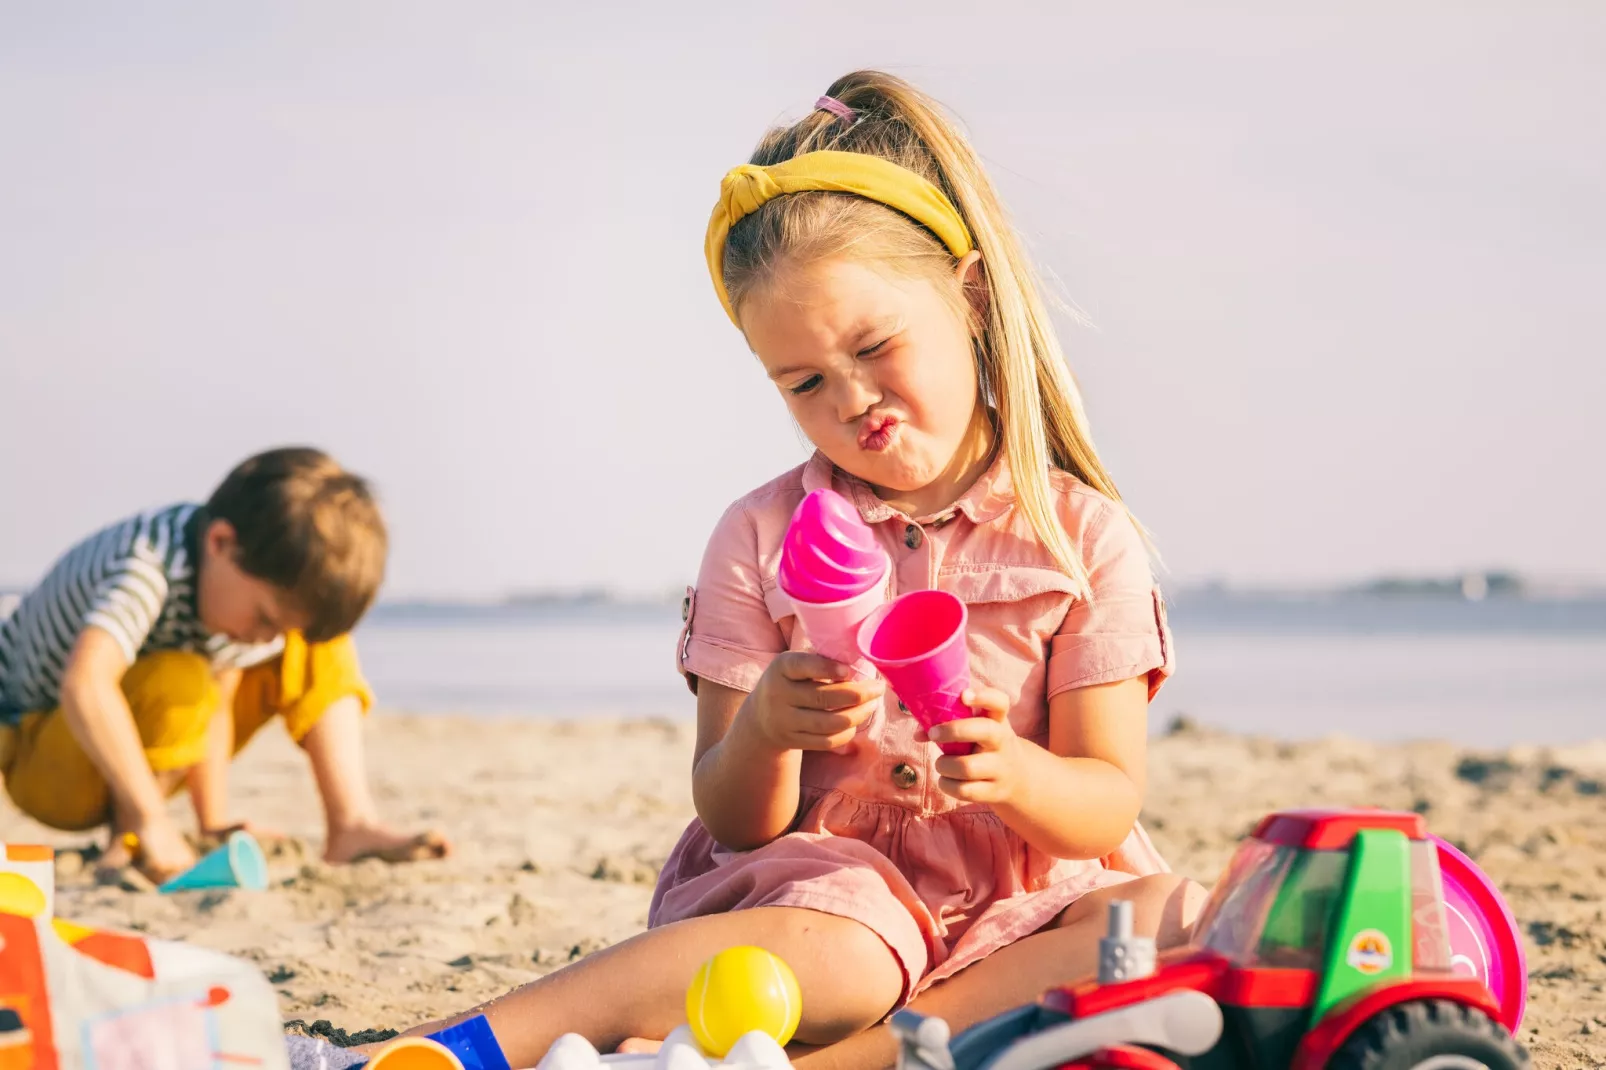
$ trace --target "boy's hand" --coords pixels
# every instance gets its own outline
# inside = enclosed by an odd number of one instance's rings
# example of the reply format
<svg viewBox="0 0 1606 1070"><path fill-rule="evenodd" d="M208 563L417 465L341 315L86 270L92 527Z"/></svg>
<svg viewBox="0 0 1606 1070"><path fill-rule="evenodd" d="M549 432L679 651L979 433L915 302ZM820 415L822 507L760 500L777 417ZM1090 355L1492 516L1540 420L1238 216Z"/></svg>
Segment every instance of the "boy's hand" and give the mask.
<svg viewBox="0 0 1606 1070"><path fill-rule="evenodd" d="M132 861L142 874L159 885L187 870L197 862L196 855L183 835L171 820L163 816L145 823L133 831L136 841Z"/></svg>
<svg viewBox="0 0 1606 1070"><path fill-rule="evenodd" d="M778 655L763 673L752 695L750 709L758 735L775 750L832 751L852 741L859 727L872 716L886 687L881 679L854 679L852 668L815 654L791 651Z"/></svg>
<svg viewBox="0 0 1606 1070"><path fill-rule="evenodd" d="M966 742L974 744L972 754L941 756L934 764L940 790L960 801L993 804L1007 803L1019 785L1021 741L1007 720L1009 697L995 688L966 689L960 700L979 715L936 725L924 734L933 744Z"/></svg>

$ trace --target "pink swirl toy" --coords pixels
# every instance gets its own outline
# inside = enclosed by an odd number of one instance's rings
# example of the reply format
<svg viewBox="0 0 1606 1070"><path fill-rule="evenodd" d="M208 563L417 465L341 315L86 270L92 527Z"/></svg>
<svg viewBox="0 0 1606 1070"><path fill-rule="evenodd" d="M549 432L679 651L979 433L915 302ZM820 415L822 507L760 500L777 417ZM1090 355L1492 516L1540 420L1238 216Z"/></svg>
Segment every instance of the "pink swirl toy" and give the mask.
<svg viewBox="0 0 1606 1070"><path fill-rule="evenodd" d="M855 639L861 623L884 602L891 561L876 542L875 535L848 500L827 487L809 493L796 508L783 540L778 576L779 586L792 602L799 623L813 648L827 658L853 666L862 677L874 674L862 658Z"/></svg>
<svg viewBox="0 0 1606 1070"><path fill-rule="evenodd" d="M1434 836L1440 865L1446 919L1455 972L1481 980L1492 992L1502 1008L1501 1021L1515 1034L1523 1018L1527 992L1525 954L1516 921L1496 886L1466 855L1441 838Z"/></svg>

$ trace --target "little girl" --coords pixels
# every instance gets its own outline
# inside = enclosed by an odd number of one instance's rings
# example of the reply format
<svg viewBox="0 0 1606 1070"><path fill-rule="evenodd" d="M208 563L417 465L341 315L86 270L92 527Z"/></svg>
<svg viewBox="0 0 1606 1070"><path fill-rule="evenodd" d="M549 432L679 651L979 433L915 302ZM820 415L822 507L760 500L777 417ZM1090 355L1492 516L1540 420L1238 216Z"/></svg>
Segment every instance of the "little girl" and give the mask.
<svg viewBox="0 0 1606 1070"><path fill-rule="evenodd" d="M791 414L818 450L809 461L738 500L719 521L687 601L678 659L699 709L693 785L697 816L669 857L651 904L649 930L481 1007L513 1066L535 1065L555 1037L572 1030L607 1051L630 1038L661 1038L684 1019L684 990L700 962L728 945L757 944L777 953L796 973L804 997L797 1060L865 1067L890 1065L896 1049L881 1021L907 1003L961 1027L1093 971L1110 899L1134 900L1140 929L1166 943L1180 942L1203 890L1171 875L1137 822L1145 784L1146 705L1172 667L1171 641L1143 539L1097 455L1030 267L971 146L930 100L899 79L867 71L839 79L804 120L766 135L750 162L725 176L705 248L716 292ZM889 594L940 587L966 602L973 687L963 700L978 715L921 732L883 685L813 653L775 579L784 528L804 494L829 485L853 502L893 559ZM971 754L944 756L938 742L972 742Z"/></svg>

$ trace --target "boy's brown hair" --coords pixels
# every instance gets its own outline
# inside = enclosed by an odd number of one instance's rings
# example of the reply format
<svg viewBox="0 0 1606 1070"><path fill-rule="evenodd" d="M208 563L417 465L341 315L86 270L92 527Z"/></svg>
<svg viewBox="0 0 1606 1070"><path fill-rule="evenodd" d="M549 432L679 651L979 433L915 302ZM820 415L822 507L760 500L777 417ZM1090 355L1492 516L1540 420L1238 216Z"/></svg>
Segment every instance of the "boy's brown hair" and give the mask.
<svg viewBox="0 0 1606 1070"><path fill-rule="evenodd" d="M366 480L344 469L325 452L309 447L285 447L258 454L239 464L214 491L206 506L207 520L225 520L233 526L238 541L237 564L243 571L286 591L309 620L305 635L310 642L323 642L350 631L372 604L383 579L389 542L384 521Z"/></svg>

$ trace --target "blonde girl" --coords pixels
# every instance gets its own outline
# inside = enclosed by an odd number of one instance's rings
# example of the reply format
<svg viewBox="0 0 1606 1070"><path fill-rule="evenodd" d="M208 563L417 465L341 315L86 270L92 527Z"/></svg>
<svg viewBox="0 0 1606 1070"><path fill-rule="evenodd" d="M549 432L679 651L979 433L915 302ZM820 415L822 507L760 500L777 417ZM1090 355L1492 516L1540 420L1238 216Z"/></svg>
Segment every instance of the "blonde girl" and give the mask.
<svg viewBox="0 0 1606 1070"><path fill-rule="evenodd" d="M881 1022L909 1002L960 1027L1092 970L1109 900L1134 900L1139 929L1166 943L1180 941L1202 890L1170 874L1138 823L1145 785L1146 705L1172 668L1171 641L1142 536L1099 458L1029 263L971 146L936 105L901 79L862 71L839 79L805 119L766 135L749 162L724 177L705 248L716 293L791 416L817 448L812 459L737 500L717 523L689 598L677 655L699 711L693 785L697 814L662 870L645 932L480 1007L514 1066L533 1065L560 1033L580 1032L602 1050L662 1037L682 1020L685 989L699 963L728 945L763 945L791 964L804 996L795 1059L857 1068L890 1065L896 1048ZM893 559L888 595L941 587L968 604L973 717L922 732L879 682L812 653L775 581L782 535L793 509L809 490L830 486L850 498ZM972 754L944 756L937 742L972 742Z"/></svg>

